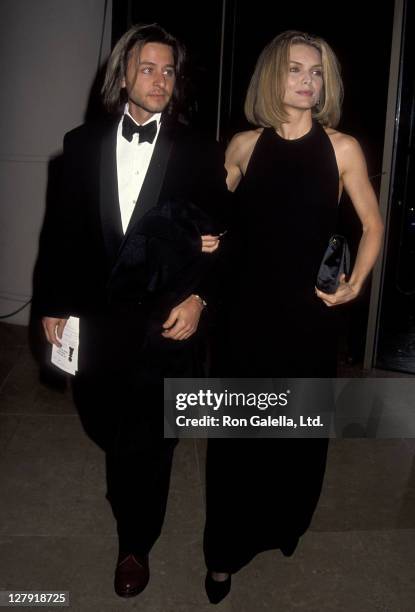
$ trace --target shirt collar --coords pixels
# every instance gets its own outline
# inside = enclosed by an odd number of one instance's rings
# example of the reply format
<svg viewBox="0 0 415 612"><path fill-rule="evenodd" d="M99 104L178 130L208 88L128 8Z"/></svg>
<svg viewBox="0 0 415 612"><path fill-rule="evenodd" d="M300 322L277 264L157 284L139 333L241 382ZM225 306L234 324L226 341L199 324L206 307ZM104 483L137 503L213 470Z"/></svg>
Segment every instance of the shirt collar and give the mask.
<svg viewBox="0 0 415 612"><path fill-rule="evenodd" d="M137 125L145 125L150 122L154 120L156 120L157 124L157 128L159 127L161 119L161 113L156 113L152 115L149 119L142 124L138 124L138 123L132 116L129 111L129 105L127 102L124 108L124 114L128 115Z"/></svg>

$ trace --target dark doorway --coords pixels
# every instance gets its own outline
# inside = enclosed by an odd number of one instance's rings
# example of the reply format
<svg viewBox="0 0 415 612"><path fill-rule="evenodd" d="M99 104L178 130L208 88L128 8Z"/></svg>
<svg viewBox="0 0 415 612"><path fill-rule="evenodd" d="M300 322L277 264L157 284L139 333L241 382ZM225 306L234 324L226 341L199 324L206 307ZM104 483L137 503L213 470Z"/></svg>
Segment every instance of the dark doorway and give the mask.
<svg viewBox="0 0 415 612"><path fill-rule="evenodd" d="M415 23L415 3L407 1L405 6L397 107L395 116L396 124L394 160L389 200L389 219L386 246L386 259L383 282L377 345L376 366L384 369L401 371L415 374L415 182L414 152L415 138L415 49L413 30Z"/></svg>

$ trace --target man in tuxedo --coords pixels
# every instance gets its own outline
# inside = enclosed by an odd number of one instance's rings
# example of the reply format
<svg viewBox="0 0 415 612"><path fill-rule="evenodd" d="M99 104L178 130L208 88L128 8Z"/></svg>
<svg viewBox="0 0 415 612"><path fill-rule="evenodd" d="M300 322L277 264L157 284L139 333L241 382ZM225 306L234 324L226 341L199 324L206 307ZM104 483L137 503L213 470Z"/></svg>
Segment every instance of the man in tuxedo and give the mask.
<svg viewBox="0 0 415 612"><path fill-rule="evenodd" d="M133 26L117 43L109 60L103 91L104 106L115 116L105 122L81 126L65 135L63 189L60 199L48 210L40 243L35 300L48 342L58 346L69 315L79 317L79 370L73 380L74 397L85 431L106 453L107 493L117 524L119 552L115 575L115 591L126 598L142 592L149 580L148 555L161 530L165 512L175 440L163 439L163 377L188 377L201 375L206 279L214 256L202 253L201 234L218 234L218 216L226 198L224 161L217 144L202 137L175 119L183 82L184 47L157 24Z"/></svg>

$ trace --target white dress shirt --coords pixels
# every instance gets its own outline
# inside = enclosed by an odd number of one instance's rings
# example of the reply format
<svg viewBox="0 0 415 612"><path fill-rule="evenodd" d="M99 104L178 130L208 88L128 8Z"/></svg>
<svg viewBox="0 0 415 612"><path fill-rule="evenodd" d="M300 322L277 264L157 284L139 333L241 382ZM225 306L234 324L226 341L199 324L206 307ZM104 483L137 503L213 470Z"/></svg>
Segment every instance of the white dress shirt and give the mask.
<svg viewBox="0 0 415 612"><path fill-rule="evenodd" d="M154 120L157 120L157 132L153 143L146 142L138 143L139 135L135 132L130 143L122 134L122 117L118 126L117 134L116 155L118 188L118 192L122 224L123 232L126 232L131 216L133 212L143 184L150 162L158 136L160 128L161 113L156 113L142 125L144 125ZM124 113L129 115L133 121L139 125L132 117L128 110L128 103L125 108Z"/></svg>

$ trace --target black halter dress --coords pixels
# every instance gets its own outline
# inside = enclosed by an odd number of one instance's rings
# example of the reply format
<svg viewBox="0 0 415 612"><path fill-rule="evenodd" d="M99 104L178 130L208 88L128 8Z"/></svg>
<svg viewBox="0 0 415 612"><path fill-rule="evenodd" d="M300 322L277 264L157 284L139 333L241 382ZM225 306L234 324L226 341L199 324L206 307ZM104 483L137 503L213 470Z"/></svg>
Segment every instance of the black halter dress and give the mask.
<svg viewBox="0 0 415 612"><path fill-rule="evenodd" d="M236 191L235 219L227 237L225 299L218 351L214 360L214 375L221 377L330 377L336 374L336 342L337 314L333 308L328 308L315 294L316 274L329 239L336 226L339 177L334 151L327 133L314 121L311 130L298 140L285 140L271 128L264 129L255 146L245 174ZM260 551L277 547L287 552L308 528L320 494L325 468L327 449L327 439L268 439L210 439L208 446L207 473L207 517L204 542L206 563L212 571L236 572Z"/></svg>

